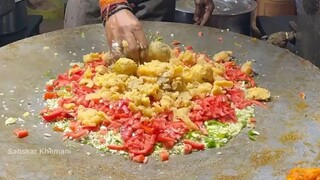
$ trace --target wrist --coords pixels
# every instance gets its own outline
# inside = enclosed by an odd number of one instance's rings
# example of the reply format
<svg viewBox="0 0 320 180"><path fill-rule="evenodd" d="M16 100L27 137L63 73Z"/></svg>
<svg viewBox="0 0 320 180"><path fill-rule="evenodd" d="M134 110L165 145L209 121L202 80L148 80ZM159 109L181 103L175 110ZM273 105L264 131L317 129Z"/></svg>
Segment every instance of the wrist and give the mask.
<svg viewBox="0 0 320 180"><path fill-rule="evenodd" d="M130 4L126 1L121 1L123 2L112 3L114 4L108 4L103 10L101 7L101 16L103 24L104 26L105 24L105 22L113 15L122 10L127 10L131 11L133 10Z"/></svg>

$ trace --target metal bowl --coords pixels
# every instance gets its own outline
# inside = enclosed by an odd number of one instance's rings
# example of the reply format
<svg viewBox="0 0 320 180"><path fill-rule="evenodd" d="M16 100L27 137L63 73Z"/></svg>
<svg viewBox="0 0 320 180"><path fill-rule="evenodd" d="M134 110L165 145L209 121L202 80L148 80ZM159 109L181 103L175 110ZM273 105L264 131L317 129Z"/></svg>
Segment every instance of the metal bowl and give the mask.
<svg viewBox="0 0 320 180"><path fill-rule="evenodd" d="M223 29L228 29L234 32L241 33L241 34L250 35L251 12L255 10L257 6L256 2L253 0L214 0L215 8L213 12L212 16L207 26ZM195 5L193 0L176 0L176 5L175 20L176 22L187 23L191 24L194 23L193 18L193 14L195 9Z"/></svg>

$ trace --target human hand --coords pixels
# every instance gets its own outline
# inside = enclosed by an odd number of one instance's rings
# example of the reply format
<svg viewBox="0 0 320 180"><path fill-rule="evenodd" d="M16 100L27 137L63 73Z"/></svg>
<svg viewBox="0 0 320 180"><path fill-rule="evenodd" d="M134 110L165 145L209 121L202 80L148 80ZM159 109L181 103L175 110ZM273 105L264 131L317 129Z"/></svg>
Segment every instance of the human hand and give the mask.
<svg viewBox="0 0 320 180"><path fill-rule="evenodd" d="M205 25L209 20L212 15L213 9L214 11L215 6L213 2L213 0L194 0L195 4L195 8L194 17L195 24L200 25Z"/></svg>
<svg viewBox="0 0 320 180"><path fill-rule="evenodd" d="M148 43L146 38L141 24L137 18L128 10L124 9L119 11L113 15L108 18L105 25L105 29L108 42L112 59L115 60L123 56L127 57L134 60L135 62L140 63L146 58L147 54L146 55Z"/></svg>

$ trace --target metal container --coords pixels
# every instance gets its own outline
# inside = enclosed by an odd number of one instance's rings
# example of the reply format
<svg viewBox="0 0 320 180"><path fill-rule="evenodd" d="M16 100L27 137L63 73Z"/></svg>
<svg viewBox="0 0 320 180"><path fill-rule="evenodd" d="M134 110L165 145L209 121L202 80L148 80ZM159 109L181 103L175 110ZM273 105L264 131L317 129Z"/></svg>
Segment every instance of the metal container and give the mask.
<svg viewBox="0 0 320 180"><path fill-rule="evenodd" d="M320 11L320 0L297 0L297 26L296 41L296 45L297 53L302 57L310 61L317 66L320 67Z"/></svg>
<svg viewBox="0 0 320 180"><path fill-rule="evenodd" d="M12 34L20 31L26 28L27 26L27 18L26 1L22 0L15 0L15 6L13 10L7 14L1 17L0 18L0 36Z"/></svg>
<svg viewBox="0 0 320 180"><path fill-rule="evenodd" d="M207 26L223 29L228 29L231 31L247 35L250 35L251 16L251 12L255 10L257 6L255 1L251 0L214 0L215 8L213 12L212 16ZM195 5L193 0L176 0L176 7L175 20L176 22L187 23L191 24L194 23L193 18L193 14L195 9Z"/></svg>

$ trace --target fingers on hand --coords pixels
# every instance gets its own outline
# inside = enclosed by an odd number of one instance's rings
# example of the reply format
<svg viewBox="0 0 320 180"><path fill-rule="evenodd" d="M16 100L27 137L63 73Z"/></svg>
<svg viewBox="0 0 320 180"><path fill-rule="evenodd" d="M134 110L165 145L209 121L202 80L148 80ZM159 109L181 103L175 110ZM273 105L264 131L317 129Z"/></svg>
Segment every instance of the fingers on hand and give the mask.
<svg viewBox="0 0 320 180"><path fill-rule="evenodd" d="M199 22L201 15L201 13L202 5L200 0L195 0L195 6L194 19L193 19L196 23Z"/></svg>
<svg viewBox="0 0 320 180"><path fill-rule="evenodd" d="M134 35L139 48L140 63L144 62L146 60L147 56L148 42L145 36L145 34L142 29L138 29L132 33L134 34Z"/></svg>
<svg viewBox="0 0 320 180"><path fill-rule="evenodd" d="M148 45L148 42L145 36L145 34L143 30L141 29L137 29L139 30L135 30L133 33L137 42L138 42L141 48L142 49L146 49Z"/></svg>
<svg viewBox="0 0 320 180"><path fill-rule="evenodd" d="M141 61L140 60L139 47L137 41L136 43L136 38L133 36L135 35L130 32L126 33L126 41L128 42L128 46L126 50L124 51L128 51L127 52L126 56L131 59L132 59L137 62Z"/></svg>
<svg viewBox="0 0 320 180"><path fill-rule="evenodd" d="M204 10L205 10L204 13L202 20L200 24L200 25L204 25L208 22L212 15L212 13L214 9L214 4L212 3L208 3L207 5L206 3Z"/></svg>
<svg viewBox="0 0 320 180"><path fill-rule="evenodd" d="M195 24L200 25L205 25L209 20L212 14L214 8L214 4L212 0L195 0L195 6L194 18Z"/></svg>
<svg viewBox="0 0 320 180"><path fill-rule="evenodd" d="M129 26L130 27L123 27L114 29L110 27L108 32L107 27L106 28L106 33L110 50L112 57L113 61L121 57L127 57L131 59L132 59L138 63L142 62L147 58L147 54L148 42L146 38L140 23L138 21L137 24Z"/></svg>
<svg viewBox="0 0 320 180"><path fill-rule="evenodd" d="M108 38L108 41L112 40L111 41L111 46L109 43L110 50L112 57L113 60L116 60L122 57L125 57L126 55L125 53L124 55L123 41L125 38L125 36L121 33L114 31L112 32L111 33L111 39Z"/></svg>
<svg viewBox="0 0 320 180"><path fill-rule="evenodd" d="M206 10L206 11L203 16L202 20L200 24L201 26L207 24L207 23L212 15L212 12L210 12Z"/></svg>

